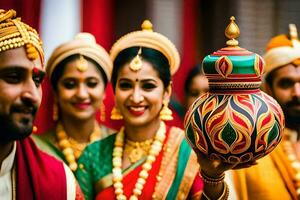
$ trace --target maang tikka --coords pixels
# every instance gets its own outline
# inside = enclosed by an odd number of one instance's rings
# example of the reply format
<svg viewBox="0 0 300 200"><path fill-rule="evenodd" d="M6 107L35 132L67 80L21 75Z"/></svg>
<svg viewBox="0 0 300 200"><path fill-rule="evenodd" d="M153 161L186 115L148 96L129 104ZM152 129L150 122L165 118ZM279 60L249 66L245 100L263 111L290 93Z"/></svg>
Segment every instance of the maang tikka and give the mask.
<svg viewBox="0 0 300 200"><path fill-rule="evenodd" d="M83 57L85 56L81 55L80 56L76 63L76 68L81 72L85 72L88 68L88 61Z"/></svg>
<svg viewBox="0 0 300 200"><path fill-rule="evenodd" d="M140 56L142 52L142 51L141 47L140 47L137 54L132 60L130 63L130 69L133 71L139 71L141 68L143 64Z"/></svg>

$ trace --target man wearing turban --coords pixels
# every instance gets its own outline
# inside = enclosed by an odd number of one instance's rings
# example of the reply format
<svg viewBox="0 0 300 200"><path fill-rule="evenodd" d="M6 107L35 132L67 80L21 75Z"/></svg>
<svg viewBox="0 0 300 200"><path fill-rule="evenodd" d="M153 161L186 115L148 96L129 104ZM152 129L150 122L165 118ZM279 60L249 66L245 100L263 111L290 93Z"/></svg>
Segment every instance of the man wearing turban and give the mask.
<svg viewBox="0 0 300 200"><path fill-rule="evenodd" d="M32 131L34 117L41 102L41 85L45 72L43 68L44 58L44 54L41 41L38 34L33 28L22 22L20 18L16 18L16 12L12 10L5 11L0 9L0 128L0 199L71 199L80 198L80 190L76 189L76 183L71 171L62 163L50 156L40 151L29 136Z"/></svg>

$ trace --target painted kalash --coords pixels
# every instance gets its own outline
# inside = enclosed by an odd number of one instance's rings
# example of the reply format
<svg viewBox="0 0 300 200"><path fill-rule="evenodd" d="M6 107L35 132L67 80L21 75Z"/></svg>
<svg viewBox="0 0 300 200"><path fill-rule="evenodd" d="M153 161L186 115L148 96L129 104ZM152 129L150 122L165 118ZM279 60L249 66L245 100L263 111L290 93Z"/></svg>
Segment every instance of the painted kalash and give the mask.
<svg viewBox="0 0 300 200"><path fill-rule="evenodd" d="M205 155L210 159L217 159L227 163L249 163L261 158L271 152L281 140L284 127L284 115L278 103L270 96L260 90L261 81L264 70L264 62L261 56L238 46L238 42L236 39L240 33L239 29L235 22L235 18L231 17L230 22L225 31L225 35L229 39L226 43L227 47L221 49L205 57L202 63L204 72L209 81L209 91L198 98L192 105L186 115L185 122L186 137L193 149Z"/></svg>

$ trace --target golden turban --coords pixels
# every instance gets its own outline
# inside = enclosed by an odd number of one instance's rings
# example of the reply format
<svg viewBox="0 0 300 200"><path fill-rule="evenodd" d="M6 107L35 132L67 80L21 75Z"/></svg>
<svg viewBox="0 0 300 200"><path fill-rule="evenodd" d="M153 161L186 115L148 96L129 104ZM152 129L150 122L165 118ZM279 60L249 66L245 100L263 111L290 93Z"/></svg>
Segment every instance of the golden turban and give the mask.
<svg viewBox="0 0 300 200"><path fill-rule="evenodd" d="M76 35L74 40L62 44L56 48L50 57L47 64L46 71L50 78L56 66L66 58L70 56L75 54L79 54L87 57L93 60L98 64L99 64L104 71L106 76L108 80L110 80L112 69L112 62L109 55L104 48L97 44L95 39L93 35L89 33L80 33Z"/></svg>
<svg viewBox="0 0 300 200"><path fill-rule="evenodd" d="M112 60L114 61L118 54L123 50L127 48L134 47L145 47L154 49L160 52L168 59L170 67L170 71L172 75L178 70L180 62L180 57L178 51L172 42L168 38L161 34L153 31L151 22L149 20L145 20L142 25L142 31L137 31L131 32L125 35L115 42L110 51L110 55Z"/></svg>
<svg viewBox="0 0 300 200"><path fill-rule="evenodd" d="M266 75L272 71L277 68L288 64L291 63L298 65L300 64L300 44L298 36L296 27L293 23L289 25L290 31L290 36L284 35L280 35L276 36L270 40L268 44L267 43L266 53L264 57L266 64L266 71L265 75Z"/></svg>
<svg viewBox="0 0 300 200"><path fill-rule="evenodd" d="M12 10L7 11L0 9L0 52L24 46L26 51L27 56L30 60L34 60L40 57L42 64L44 63L44 52L42 46L42 42L36 30L26 24L22 22L20 18L16 18L16 11Z"/></svg>

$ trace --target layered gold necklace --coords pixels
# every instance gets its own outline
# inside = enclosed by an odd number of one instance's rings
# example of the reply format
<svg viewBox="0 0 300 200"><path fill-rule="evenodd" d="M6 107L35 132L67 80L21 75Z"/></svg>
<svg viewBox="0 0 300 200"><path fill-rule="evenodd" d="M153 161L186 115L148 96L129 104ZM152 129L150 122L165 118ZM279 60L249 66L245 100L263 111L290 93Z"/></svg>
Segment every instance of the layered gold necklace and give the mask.
<svg viewBox="0 0 300 200"><path fill-rule="evenodd" d="M94 131L90 134L89 138L89 142L78 142L73 138L68 136L63 127L61 123L58 123L56 127L56 134L58 141L58 145L62 152L65 157L65 159L68 163L68 165L72 171L76 171L77 167L78 167L77 162L77 161L80 156L82 152L88 144L100 139L101 137L101 131L99 126L97 122L95 122Z"/></svg>
<svg viewBox="0 0 300 200"><path fill-rule="evenodd" d="M142 166L142 169L140 173L134 188L132 194L129 199L132 200L137 200L139 195L141 195L148 176L149 176L149 171L152 167L153 162L154 162L162 149L163 145L166 135L166 127L164 123L165 122L161 122L158 130L155 136L145 162ZM113 158L112 162L113 168L112 170L113 174L113 184L115 191L115 193L117 200L125 200L128 198L124 194L122 181L123 177L122 172L122 160L124 144L124 127L122 127L120 131L116 136L113 152Z"/></svg>
<svg viewBox="0 0 300 200"><path fill-rule="evenodd" d="M126 139L125 144L124 153L129 156L128 157L131 163L132 164L136 162L147 155L151 147L151 145L153 141L153 139L150 139L142 142L138 142L132 141L128 139Z"/></svg>

